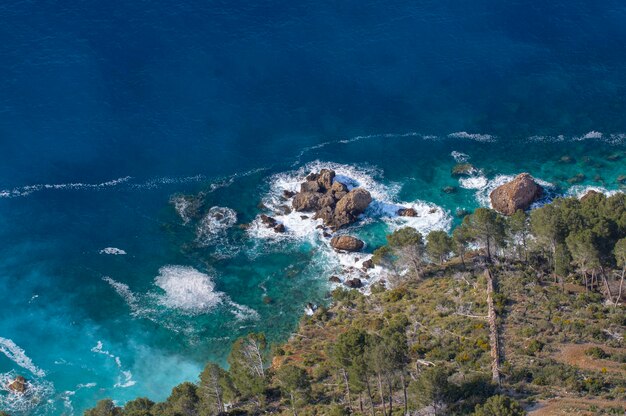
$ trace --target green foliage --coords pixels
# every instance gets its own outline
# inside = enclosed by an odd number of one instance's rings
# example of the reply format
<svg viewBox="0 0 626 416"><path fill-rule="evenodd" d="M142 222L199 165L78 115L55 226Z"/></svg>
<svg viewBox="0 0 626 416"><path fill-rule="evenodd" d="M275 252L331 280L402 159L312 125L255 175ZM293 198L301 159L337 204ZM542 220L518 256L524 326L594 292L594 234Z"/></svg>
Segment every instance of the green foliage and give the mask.
<svg viewBox="0 0 626 416"><path fill-rule="evenodd" d="M452 387L448 380L449 375L447 371L440 367L433 367L423 371L415 382L412 382L409 388L412 400L419 408L432 405L435 415L439 415L446 408L452 397Z"/></svg>
<svg viewBox="0 0 626 416"><path fill-rule="evenodd" d="M276 374L276 378L283 394L289 401L291 406L294 408L298 407L307 401L310 395L311 383L308 373L302 368L287 364L280 367Z"/></svg>
<svg viewBox="0 0 626 416"><path fill-rule="evenodd" d="M483 405L477 405L473 416L522 416L527 414L519 404L509 397L502 395L491 396Z"/></svg>
<svg viewBox="0 0 626 416"><path fill-rule="evenodd" d="M616 242L613 252L617 263L618 267L626 267L626 237L622 238Z"/></svg>
<svg viewBox="0 0 626 416"><path fill-rule="evenodd" d="M423 246L424 242L421 233L415 229L411 227L404 227L395 231L391 234L387 236L387 241L390 248L399 248L415 246Z"/></svg>
<svg viewBox="0 0 626 416"><path fill-rule="evenodd" d="M225 403L233 401L237 396L235 388L229 373L214 363L208 363L200 375L200 381L198 387L198 393L204 410L206 414L215 415L225 411Z"/></svg>
<svg viewBox="0 0 626 416"><path fill-rule="evenodd" d="M592 347L585 350L585 355L598 359L606 359L610 357L610 354L609 354L601 348L599 347Z"/></svg>
<svg viewBox="0 0 626 416"><path fill-rule="evenodd" d="M477 243L486 250L488 259L490 259L495 250L504 245L505 235L505 220L496 211L485 208L478 208L475 212L464 219L463 225L467 228L469 236Z"/></svg>
<svg viewBox="0 0 626 416"><path fill-rule="evenodd" d="M426 249L429 256L434 260L442 263L447 259L449 255L452 251L453 245L453 241L451 237L445 232L440 230L436 230L430 232L427 236L427 242Z"/></svg>
<svg viewBox="0 0 626 416"><path fill-rule="evenodd" d="M99 401L94 408L85 411L84 416L120 416L123 414L121 408L116 406L111 399L104 399Z"/></svg>
<svg viewBox="0 0 626 416"><path fill-rule="evenodd" d="M265 388L266 384L265 361L264 361L267 350L267 343L264 334L260 333L251 333L244 337L240 338L234 343L228 358L228 362L230 366L230 375L233 383L237 391L245 398L249 398L254 397L259 399Z"/></svg>
<svg viewBox="0 0 626 416"><path fill-rule="evenodd" d="M145 397L135 399L126 403L123 408L123 416L150 416L152 415L151 411L155 403Z"/></svg>

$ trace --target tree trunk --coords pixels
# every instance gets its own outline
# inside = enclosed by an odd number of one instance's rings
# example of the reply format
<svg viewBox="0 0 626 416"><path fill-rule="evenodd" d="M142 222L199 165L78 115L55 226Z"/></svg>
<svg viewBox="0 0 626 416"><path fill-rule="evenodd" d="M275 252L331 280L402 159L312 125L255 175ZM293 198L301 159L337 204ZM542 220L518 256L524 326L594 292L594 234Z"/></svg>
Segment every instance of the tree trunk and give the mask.
<svg viewBox="0 0 626 416"><path fill-rule="evenodd" d="M626 272L626 264L623 268L621 276L620 283L618 291L618 294L615 301L615 306L617 306L621 300L622 295L622 291L624 280L624 279Z"/></svg>
<svg viewBox="0 0 626 416"><path fill-rule="evenodd" d="M346 371L343 368L341 369L344 380L346 386L347 398L350 411L351 409L352 411L352 406L350 388L349 383Z"/></svg>
<svg viewBox="0 0 626 416"><path fill-rule="evenodd" d="M375 414L372 396L371 389L369 381L369 377L366 376L366 384L368 395L371 413L372 416L375 416Z"/></svg>
<svg viewBox="0 0 626 416"><path fill-rule="evenodd" d="M488 268L485 273L487 280L487 292L488 314L488 319L490 327L490 341L492 364L492 381L499 386L501 382L499 365L500 359L500 351L498 335L497 320L497 316L493 300L494 290L494 280Z"/></svg>
<svg viewBox="0 0 626 416"><path fill-rule="evenodd" d="M407 416L408 414L408 407L407 392L404 374L404 370L401 373L401 381L403 390L404 410L404 415Z"/></svg>
<svg viewBox="0 0 626 416"><path fill-rule="evenodd" d="M379 389L380 397L383 408L383 414L386 416L387 414L385 402L384 393L382 386L382 383L380 374L377 374L378 385Z"/></svg>
<svg viewBox="0 0 626 416"><path fill-rule="evenodd" d="M294 397L293 392L290 392L290 398L293 414L294 416L298 416L297 413L295 405Z"/></svg>
<svg viewBox="0 0 626 416"><path fill-rule="evenodd" d="M389 415L392 416L393 412L393 390L391 380L390 378L387 378L387 382L389 390Z"/></svg>

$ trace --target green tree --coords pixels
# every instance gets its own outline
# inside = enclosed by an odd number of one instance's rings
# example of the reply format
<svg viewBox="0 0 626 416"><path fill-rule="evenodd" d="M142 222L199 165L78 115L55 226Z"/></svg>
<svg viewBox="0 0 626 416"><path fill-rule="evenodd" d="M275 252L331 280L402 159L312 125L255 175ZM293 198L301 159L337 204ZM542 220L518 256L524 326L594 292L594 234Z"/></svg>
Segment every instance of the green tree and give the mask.
<svg viewBox="0 0 626 416"><path fill-rule="evenodd" d="M199 402L200 400L197 393L197 386L190 382L183 382L172 389L170 396L166 399L167 410L159 416L199 416Z"/></svg>
<svg viewBox="0 0 626 416"><path fill-rule="evenodd" d="M477 405L473 416L523 416L527 414L517 402L504 395L496 395L491 397L482 405Z"/></svg>
<svg viewBox="0 0 626 416"><path fill-rule="evenodd" d="M114 402L110 399L105 399L98 401L95 407L84 412L85 416L121 416L123 413L122 408L115 406Z"/></svg>
<svg viewBox="0 0 626 416"><path fill-rule="evenodd" d="M433 260L437 261L441 264L447 259L452 251L453 245L453 241L451 237L445 232L440 230L435 230L430 232L427 236L427 241L426 250L428 254Z"/></svg>
<svg viewBox="0 0 626 416"><path fill-rule="evenodd" d="M395 259L403 265L409 265L418 277L420 276L424 261L425 247L423 237L417 230L411 227L404 227L395 231L391 234L387 236L388 245L392 252Z"/></svg>
<svg viewBox="0 0 626 416"><path fill-rule="evenodd" d="M518 210L507 219L507 227L509 240L512 246L516 248L518 253L519 257L527 261L528 260L527 251L527 244L530 232L528 216L524 210Z"/></svg>
<svg viewBox="0 0 626 416"><path fill-rule="evenodd" d="M592 276L594 274L593 270L600 266L600 255L594 243L594 237L590 230L583 231L570 234L566 239L567 246L572 256L572 260L578 267L581 272L585 286L588 290L588 283L587 274L589 270L592 270Z"/></svg>
<svg viewBox="0 0 626 416"><path fill-rule="evenodd" d="M345 384L347 401L352 408L351 397L352 392L359 392L366 389L369 399L372 412L373 414L373 409L371 389L369 382L369 370L366 356L366 352L370 343L370 337L368 333L362 330L355 328L351 328L344 333L340 335L335 343L330 346L329 353L332 362L338 369Z"/></svg>
<svg viewBox="0 0 626 416"><path fill-rule="evenodd" d="M147 398L143 397L144 398L138 398L128 402L124 405L123 412L123 416L150 416L152 415L151 411L155 403Z"/></svg>
<svg viewBox="0 0 626 416"><path fill-rule="evenodd" d="M292 409L293 415L297 416L297 407L300 402L306 402L310 394L310 379L307 372L302 368L287 364L279 368L276 374L276 379L278 380L282 393L287 396Z"/></svg>
<svg viewBox="0 0 626 416"><path fill-rule="evenodd" d="M453 249L456 255L460 257L464 270L465 268L465 255L468 246L471 241L471 237L467 228L466 224L462 224L454 229L452 234L453 242Z"/></svg>
<svg viewBox="0 0 626 416"><path fill-rule="evenodd" d="M531 230L534 237L541 248L547 247L550 261L555 274L557 274L556 250L559 244L564 242L567 232L567 228L562 220L558 206L554 202L532 211L530 216Z"/></svg>
<svg viewBox="0 0 626 416"><path fill-rule="evenodd" d="M233 345L228 360L230 367L229 371L234 385L237 391L245 398L255 398L259 407L261 404L261 396L265 389L266 382L265 365L264 359L267 352L267 342L264 334L260 333L251 333L244 337L238 339Z"/></svg>
<svg viewBox="0 0 626 416"><path fill-rule="evenodd" d="M473 214L469 215L464 219L464 223L468 230L471 237L482 247L486 250L488 260L491 261L493 252L498 248L503 246L505 237L505 222L501 216L495 211L487 208L478 208Z"/></svg>
<svg viewBox="0 0 626 416"><path fill-rule="evenodd" d="M435 416L443 414L451 398L451 386L448 380L448 375L447 371L440 367L434 367L426 369L422 372L417 380L411 384L410 389L412 400L419 408L431 406Z"/></svg>
<svg viewBox="0 0 626 416"><path fill-rule="evenodd" d="M216 415L225 412L225 403L234 400L236 393L231 379L229 373L214 363L208 363L200 375L200 380L198 392L202 405L202 415Z"/></svg>

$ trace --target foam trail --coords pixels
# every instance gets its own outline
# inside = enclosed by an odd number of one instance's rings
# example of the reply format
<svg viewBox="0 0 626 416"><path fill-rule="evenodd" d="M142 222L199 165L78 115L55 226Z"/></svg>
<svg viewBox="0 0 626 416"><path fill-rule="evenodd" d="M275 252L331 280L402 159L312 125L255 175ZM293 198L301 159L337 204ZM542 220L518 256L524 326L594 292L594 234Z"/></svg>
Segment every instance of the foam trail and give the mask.
<svg viewBox="0 0 626 416"><path fill-rule="evenodd" d="M26 355L25 351L18 346L10 339L0 337L0 351L12 361L19 366L28 370L34 375L38 377L45 377L46 374L45 371L35 366L31 359Z"/></svg>
<svg viewBox="0 0 626 416"><path fill-rule="evenodd" d="M122 364L120 357L113 354L107 350L104 350L103 346L103 342L99 340L95 346L91 350L92 352L104 355L114 360L115 363L119 371L118 381L114 385L115 388L123 388L130 387L136 384L136 381L132 379L132 372L128 370L124 370ZM95 383L91 383L83 387L91 387L95 386Z"/></svg>
<svg viewBox="0 0 626 416"><path fill-rule="evenodd" d="M451 154L451 155L457 163L462 163L467 162L470 158L470 156L464 153L456 151L452 151Z"/></svg>
<svg viewBox="0 0 626 416"><path fill-rule="evenodd" d="M96 184L90 184L78 182L76 183L54 184L43 184L31 185L15 188L11 190L4 190L0 191L0 197L5 198L11 198L27 196L35 192L46 190L75 190L94 189L112 187L128 182L131 178L129 175L112 180Z"/></svg>
<svg viewBox="0 0 626 416"><path fill-rule="evenodd" d="M496 140L495 136L489 134L485 134L469 133L465 131L461 131L459 132L455 132L448 135L449 138L467 139L479 142L495 142Z"/></svg>

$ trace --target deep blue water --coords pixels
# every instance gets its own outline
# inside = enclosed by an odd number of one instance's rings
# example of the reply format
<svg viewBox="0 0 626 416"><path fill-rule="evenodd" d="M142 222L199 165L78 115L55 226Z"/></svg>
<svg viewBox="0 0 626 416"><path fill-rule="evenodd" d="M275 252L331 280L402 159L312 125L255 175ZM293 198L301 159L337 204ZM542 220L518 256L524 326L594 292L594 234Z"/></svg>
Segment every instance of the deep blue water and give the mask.
<svg viewBox="0 0 626 416"><path fill-rule="evenodd" d="M370 252L388 231L403 224L387 214L393 204L416 204L423 216L411 224L423 231L450 227L457 219L454 211L484 205L488 191L507 176L526 171L553 185L551 194L580 194L589 186L618 191L617 176L626 174L626 5L618 1L493 2L409 1L367 2L206 1L64 2L5 1L0 6L0 350L0 375L24 374L41 393L19 401L0 389L0 406L20 414L79 414L98 399L110 396L121 403L140 394L163 400L176 383L194 379L207 359L223 362L233 339L250 331L265 331L274 342L284 340L297 324L307 302L324 302L328 276L355 259L335 257L308 223L285 217L286 238L239 228L277 205L270 199L309 170L326 164L375 191L376 208L351 231L366 240ZM170 201L178 194L199 195L202 216L215 206L235 210L238 223L202 227L201 219L183 220ZM463 153L482 172L463 184L450 176L453 151ZM106 246L122 249L127 255L99 254ZM441 192L446 185L459 187L454 195ZM582 173L577 184L567 180ZM559 161L569 155L574 163Z"/></svg>

